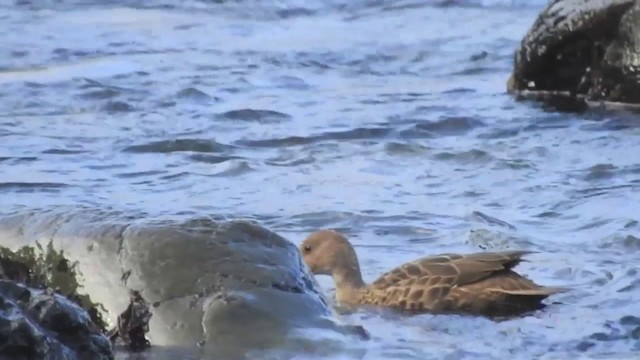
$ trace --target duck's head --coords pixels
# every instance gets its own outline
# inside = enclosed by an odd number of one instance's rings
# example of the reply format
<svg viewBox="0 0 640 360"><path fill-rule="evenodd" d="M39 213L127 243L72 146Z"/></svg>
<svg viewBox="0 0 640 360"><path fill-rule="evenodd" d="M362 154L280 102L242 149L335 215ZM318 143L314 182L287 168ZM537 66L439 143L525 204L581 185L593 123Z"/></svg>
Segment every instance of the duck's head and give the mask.
<svg viewBox="0 0 640 360"><path fill-rule="evenodd" d="M313 274L332 275L336 272L348 270L352 271L356 269L359 273L359 264L354 250L345 236L333 230L322 230L311 233L301 244L300 251L306 264Z"/></svg>

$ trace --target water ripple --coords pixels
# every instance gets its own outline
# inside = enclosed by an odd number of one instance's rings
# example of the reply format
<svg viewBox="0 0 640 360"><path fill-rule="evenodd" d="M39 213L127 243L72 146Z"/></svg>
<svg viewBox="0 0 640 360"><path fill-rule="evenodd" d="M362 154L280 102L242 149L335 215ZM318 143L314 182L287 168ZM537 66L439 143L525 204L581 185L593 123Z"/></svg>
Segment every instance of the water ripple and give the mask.
<svg viewBox="0 0 640 360"><path fill-rule="evenodd" d="M217 115L221 119L248 121L262 123L276 123L290 120L291 116L287 114L276 111L270 110L248 109L240 109L236 110L231 110Z"/></svg>
<svg viewBox="0 0 640 360"><path fill-rule="evenodd" d="M468 118L456 117L454 118L445 118L437 121L417 124L416 128L420 130L425 130L439 136L451 136L464 134L474 129L486 125L481 121L474 118Z"/></svg>
<svg viewBox="0 0 640 360"><path fill-rule="evenodd" d="M124 152L139 153L161 153L184 152L218 153L226 152L235 148L232 146L219 143L213 140L197 139L176 139L174 140L164 140L156 141L144 144L128 146L123 150Z"/></svg>
<svg viewBox="0 0 640 360"><path fill-rule="evenodd" d="M196 88L190 87L181 90L175 94L175 98L192 101L201 104L205 104L203 105L214 103L222 100L220 98L214 97Z"/></svg>
<svg viewBox="0 0 640 360"><path fill-rule="evenodd" d="M63 188L69 187L70 185L63 183L34 182L0 182L0 191L32 192L41 191L45 192L56 191Z"/></svg>
<svg viewBox="0 0 640 360"><path fill-rule="evenodd" d="M472 149L472 150L457 152L444 152L436 153L434 156L435 159L443 161L454 161L462 163L478 163L483 164L493 160L493 156L489 152L477 149Z"/></svg>
<svg viewBox="0 0 640 360"><path fill-rule="evenodd" d="M383 138L393 131L391 128L358 128L349 130L336 132L326 132L318 135L308 136L292 136L274 139L256 140L238 140L236 144L248 147L272 147L277 148L290 146L305 145L317 142L328 141L342 141L357 140L378 139Z"/></svg>
<svg viewBox="0 0 640 360"><path fill-rule="evenodd" d="M241 157L231 156L218 155L204 154L193 154L189 156L189 160L190 159L197 162L201 162L211 164L217 164L236 159L242 159Z"/></svg>

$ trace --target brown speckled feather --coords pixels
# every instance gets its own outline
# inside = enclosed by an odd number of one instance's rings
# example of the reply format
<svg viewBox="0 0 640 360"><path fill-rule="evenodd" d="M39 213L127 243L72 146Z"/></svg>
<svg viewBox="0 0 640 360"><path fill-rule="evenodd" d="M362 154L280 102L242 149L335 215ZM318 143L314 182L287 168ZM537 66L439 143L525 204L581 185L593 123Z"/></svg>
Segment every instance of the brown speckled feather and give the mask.
<svg viewBox="0 0 640 360"><path fill-rule="evenodd" d="M538 285L511 270L516 266L529 251L505 251L468 254L469 255L445 254L422 258L403 265L382 275L362 292L360 303L394 307L403 310L441 312L461 311L489 315L503 315L541 308L540 301L552 294L563 291L563 289L544 287Z"/></svg>

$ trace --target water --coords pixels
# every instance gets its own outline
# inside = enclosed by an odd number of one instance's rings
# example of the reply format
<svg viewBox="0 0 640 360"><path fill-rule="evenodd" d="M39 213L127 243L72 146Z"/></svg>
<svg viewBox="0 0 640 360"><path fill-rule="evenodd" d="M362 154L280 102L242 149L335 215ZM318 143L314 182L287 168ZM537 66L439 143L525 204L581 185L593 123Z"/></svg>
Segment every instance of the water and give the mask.
<svg viewBox="0 0 640 360"><path fill-rule="evenodd" d="M633 358L640 349L637 320L640 294L638 219L640 162L635 155L640 135L635 115L621 111L562 112L536 103L517 101L505 93L515 48L545 3L541 1L258 1L117 2L68 0L63 2L21 2L0 6L0 70L0 205L3 213L81 204L156 217L188 217L202 214L253 219L298 244L308 232L328 226L344 231L356 245L366 281L405 261L430 253L487 249L524 248L540 251L519 269L541 284L574 286L575 290L552 299L562 303L529 317L497 323L481 318L423 315L399 319L360 311L347 318L363 325L373 334L363 358L426 359ZM319 278L324 290L332 292L331 280Z"/></svg>

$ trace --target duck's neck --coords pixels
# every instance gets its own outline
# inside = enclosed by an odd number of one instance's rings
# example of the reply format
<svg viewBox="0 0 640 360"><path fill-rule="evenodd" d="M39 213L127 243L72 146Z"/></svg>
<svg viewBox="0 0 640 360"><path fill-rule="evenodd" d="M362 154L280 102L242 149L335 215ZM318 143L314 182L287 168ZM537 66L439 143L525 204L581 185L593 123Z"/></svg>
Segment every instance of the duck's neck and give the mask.
<svg viewBox="0 0 640 360"><path fill-rule="evenodd" d="M334 271L333 276L336 288L336 301L339 303L357 303L360 293L366 286L362 278L359 267L356 264L355 266L347 267Z"/></svg>

